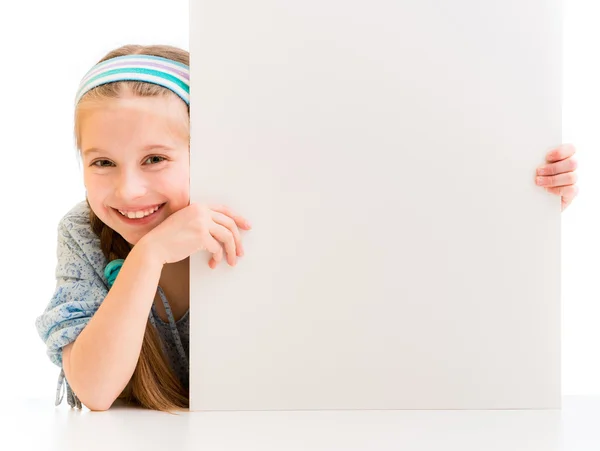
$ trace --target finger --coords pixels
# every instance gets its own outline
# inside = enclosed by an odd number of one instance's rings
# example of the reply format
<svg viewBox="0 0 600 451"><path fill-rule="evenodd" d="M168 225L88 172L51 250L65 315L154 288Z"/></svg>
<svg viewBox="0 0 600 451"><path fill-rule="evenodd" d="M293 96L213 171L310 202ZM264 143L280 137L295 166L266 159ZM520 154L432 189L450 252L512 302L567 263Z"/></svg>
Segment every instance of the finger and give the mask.
<svg viewBox="0 0 600 451"><path fill-rule="evenodd" d="M573 200L577 195L580 189L576 186L571 186L573 187L567 187L562 191L566 192L564 194L561 198L561 211L563 211L570 205Z"/></svg>
<svg viewBox="0 0 600 451"><path fill-rule="evenodd" d="M536 176L536 184L542 186L550 187L563 186L573 185L578 181L578 176L576 172L569 172L565 173L552 176Z"/></svg>
<svg viewBox="0 0 600 451"><path fill-rule="evenodd" d="M212 254L211 258L208 263L212 270L213 269L222 261L223 255L223 248L221 244L217 242L217 243L219 250Z"/></svg>
<svg viewBox="0 0 600 451"><path fill-rule="evenodd" d="M574 155L576 151L575 147L571 144L562 144L559 146L548 151L546 155L546 161L550 162L554 162L559 161Z"/></svg>
<svg viewBox="0 0 600 451"><path fill-rule="evenodd" d="M552 194L559 195L564 199L565 199L569 202L578 195L579 189L577 185L567 185L569 186L549 187L545 187L546 191Z"/></svg>
<svg viewBox="0 0 600 451"><path fill-rule="evenodd" d="M225 251L227 255L227 261L230 266L234 266L237 262L236 250L235 245L235 240L230 230L223 226L214 222L210 230L211 235L221 242L225 248Z"/></svg>
<svg viewBox="0 0 600 451"><path fill-rule="evenodd" d="M223 254L223 249L220 243L208 232L203 240L205 244L205 249L213 255L209 261L209 267L213 268L222 260Z"/></svg>
<svg viewBox="0 0 600 451"><path fill-rule="evenodd" d="M227 206L221 205L215 205L210 207L211 210L224 214L232 218L239 227L249 230L251 227L250 223L243 217L239 215L235 215Z"/></svg>
<svg viewBox="0 0 600 451"><path fill-rule="evenodd" d="M208 264L211 269L215 269L219 262L218 262L213 258L215 257L211 257Z"/></svg>
<svg viewBox="0 0 600 451"><path fill-rule="evenodd" d="M211 269L214 269L219 263L222 259L222 253L220 257L215 256L218 254L213 254L211 257L211 258L208 263L208 264Z"/></svg>
<svg viewBox="0 0 600 451"><path fill-rule="evenodd" d="M536 171L537 175L542 175L546 176L551 175L556 175L562 173L571 172L576 170L578 166L576 159L572 157L563 160L558 162L545 165L538 167Z"/></svg>
<svg viewBox="0 0 600 451"><path fill-rule="evenodd" d="M570 196L566 197L565 196L561 197L561 211L564 211L571 203L576 196L578 191L579 190L575 187L574 187L576 191L575 190L575 194Z"/></svg>
<svg viewBox="0 0 600 451"><path fill-rule="evenodd" d="M560 195L561 197L561 211L563 211L571 204L573 200L579 193L579 189L577 185L569 185L571 186L553 187L546 187L545 190L553 194Z"/></svg>
<svg viewBox="0 0 600 451"><path fill-rule="evenodd" d="M229 229L232 233L235 241L237 256L243 256L243 250L241 240L241 236L238 228L234 220L230 217L224 214L217 212L213 211L212 214L213 221L218 224L222 225Z"/></svg>

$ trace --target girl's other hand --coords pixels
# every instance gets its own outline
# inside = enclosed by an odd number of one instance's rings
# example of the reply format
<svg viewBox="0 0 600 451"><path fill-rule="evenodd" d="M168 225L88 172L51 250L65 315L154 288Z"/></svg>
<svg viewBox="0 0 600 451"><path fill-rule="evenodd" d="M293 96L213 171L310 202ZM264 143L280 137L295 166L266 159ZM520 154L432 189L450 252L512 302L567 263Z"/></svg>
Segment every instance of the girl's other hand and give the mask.
<svg viewBox="0 0 600 451"><path fill-rule="evenodd" d="M578 176L575 172L577 167L577 163L573 156L576 151L575 147L571 144L563 144L547 152L546 157L547 164L538 167L536 173L536 184L545 188L548 192L561 196L561 212L568 207L579 192L579 188L576 184Z"/></svg>

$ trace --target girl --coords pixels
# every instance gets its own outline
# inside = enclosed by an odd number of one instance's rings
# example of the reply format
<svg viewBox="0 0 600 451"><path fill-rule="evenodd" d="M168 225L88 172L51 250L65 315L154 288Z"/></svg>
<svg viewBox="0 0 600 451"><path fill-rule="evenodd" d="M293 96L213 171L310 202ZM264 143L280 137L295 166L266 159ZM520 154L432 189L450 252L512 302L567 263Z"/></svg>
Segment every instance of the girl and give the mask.
<svg viewBox="0 0 600 451"><path fill-rule="evenodd" d="M76 99L75 134L77 149L84 163L84 180L87 196L62 218L58 227L56 290L47 308L36 320L36 327L52 362L61 368L56 395L56 406L61 403L65 385L69 405L81 408L82 403L92 410L107 410L117 398L151 409L167 411L188 408L189 304L189 256L202 249L212 254L209 264L212 269L224 258L232 267L244 253L240 232L251 229L247 220L225 207L189 204L189 53L170 46L142 46L128 45L110 52L83 77ZM564 210L577 194L572 145L564 145L548 152L546 166L538 168L540 184L548 191L561 196Z"/></svg>

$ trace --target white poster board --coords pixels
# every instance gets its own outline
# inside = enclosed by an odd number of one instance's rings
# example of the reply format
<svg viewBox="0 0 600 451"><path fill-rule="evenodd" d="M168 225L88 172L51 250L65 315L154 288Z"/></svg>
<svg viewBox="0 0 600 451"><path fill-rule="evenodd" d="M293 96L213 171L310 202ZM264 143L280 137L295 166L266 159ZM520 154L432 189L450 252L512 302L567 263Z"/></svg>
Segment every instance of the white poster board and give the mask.
<svg viewBox="0 0 600 451"><path fill-rule="evenodd" d="M215 271L207 267L208 253L193 254L191 261L190 393L192 410L410 409L560 408L560 199L534 184L535 168L544 162L546 151L561 142L561 0L396 0L352 1L330 0L201 0L191 2L191 202L223 203L250 220L254 230L243 234L246 254L233 269L223 262Z"/></svg>

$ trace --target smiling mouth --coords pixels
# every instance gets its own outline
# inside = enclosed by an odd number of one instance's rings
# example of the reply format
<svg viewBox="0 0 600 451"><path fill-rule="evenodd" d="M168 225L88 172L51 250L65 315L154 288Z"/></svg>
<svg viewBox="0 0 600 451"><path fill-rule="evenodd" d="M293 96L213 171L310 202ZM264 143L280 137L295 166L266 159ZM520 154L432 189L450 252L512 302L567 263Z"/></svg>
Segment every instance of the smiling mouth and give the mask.
<svg viewBox="0 0 600 451"><path fill-rule="evenodd" d="M151 210L141 211L133 213L125 213L113 208L116 213L124 219L131 221L137 221L145 219L155 215L159 211L161 210L166 203L163 203Z"/></svg>

